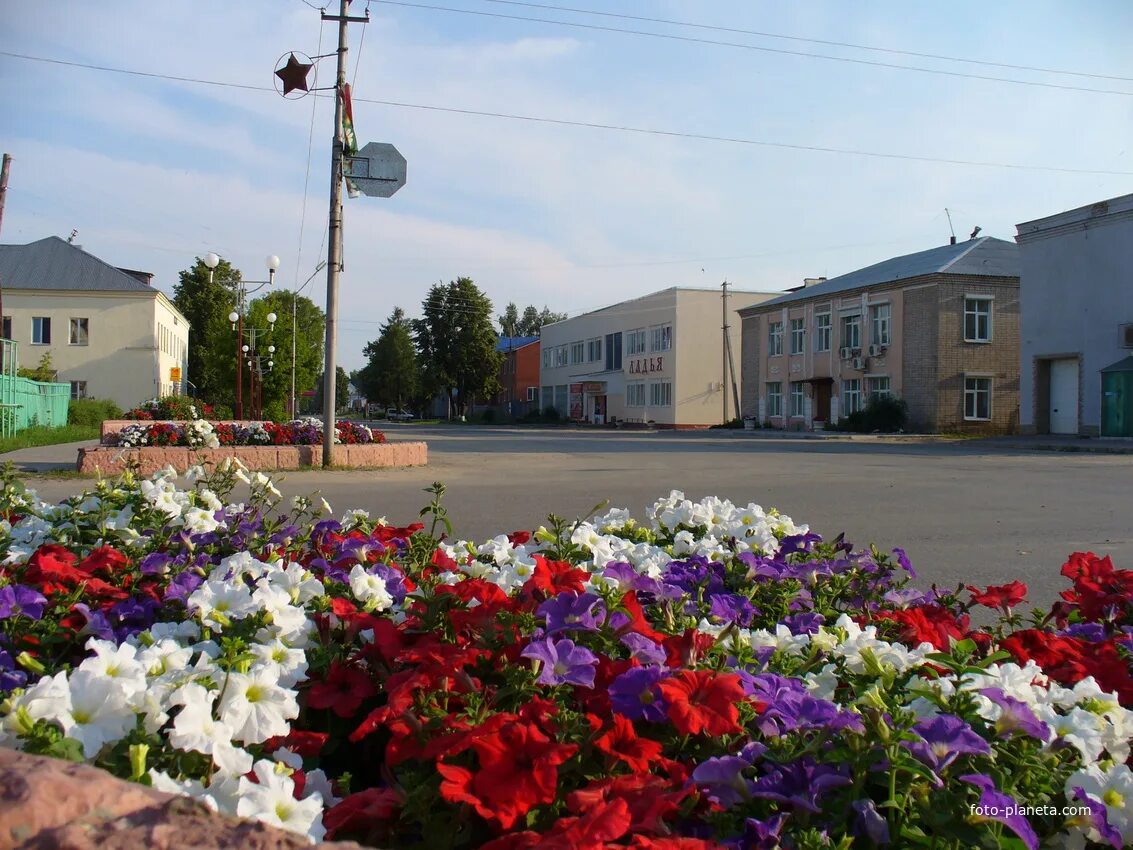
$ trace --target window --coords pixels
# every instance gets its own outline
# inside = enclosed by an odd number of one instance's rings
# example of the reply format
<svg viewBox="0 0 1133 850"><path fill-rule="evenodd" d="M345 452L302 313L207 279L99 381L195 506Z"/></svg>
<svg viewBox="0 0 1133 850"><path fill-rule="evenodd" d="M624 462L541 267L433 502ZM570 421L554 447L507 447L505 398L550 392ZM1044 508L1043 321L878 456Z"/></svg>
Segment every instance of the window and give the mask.
<svg viewBox="0 0 1133 850"><path fill-rule="evenodd" d="M626 404L630 407L646 407L646 386L644 382L631 382L626 385Z"/></svg>
<svg viewBox="0 0 1133 850"><path fill-rule="evenodd" d="M820 352L829 351L831 346L831 313L820 313L816 315L816 336L815 351Z"/></svg>
<svg viewBox="0 0 1133 850"><path fill-rule="evenodd" d="M800 417L804 416L805 402L805 392L803 382L791 382L790 386L791 400L791 417Z"/></svg>
<svg viewBox="0 0 1133 850"><path fill-rule="evenodd" d="M526 389L526 400L529 402L533 402L537 400L538 387L532 386L528 386Z"/></svg>
<svg viewBox="0 0 1133 850"><path fill-rule="evenodd" d="M783 351L783 324L780 320L779 322L769 322L768 329L768 355L771 356L781 355Z"/></svg>
<svg viewBox="0 0 1133 850"><path fill-rule="evenodd" d="M861 316L856 314L855 315L843 316L841 322L841 346L853 349L861 349Z"/></svg>
<svg viewBox="0 0 1133 850"><path fill-rule="evenodd" d="M583 363L585 354L585 343L582 341L572 342L570 346L570 363L573 365Z"/></svg>
<svg viewBox="0 0 1133 850"><path fill-rule="evenodd" d="M87 398L87 381L70 381L71 395L71 400L83 399Z"/></svg>
<svg viewBox="0 0 1133 850"><path fill-rule="evenodd" d="M672 325L662 325L651 328L651 351L656 352L669 351L672 347Z"/></svg>
<svg viewBox="0 0 1133 850"><path fill-rule="evenodd" d="M612 334L607 334L605 338L605 366L606 370L622 370L622 332L617 332Z"/></svg>
<svg viewBox="0 0 1133 850"><path fill-rule="evenodd" d="M650 405L656 407L664 407L671 406L672 402L672 385L671 381L650 382Z"/></svg>
<svg viewBox="0 0 1133 850"><path fill-rule="evenodd" d="M853 379L851 380L844 380L842 384L842 415L847 416L862 409L861 379Z"/></svg>
<svg viewBox="0 0 1133 850"><path fill-rule="evenodd" d="M554 406L553 390L553 386L542 386L540 390L540 407L543 409Z"/></svg>
<svg viewBox="0 0 1133 850"><path fill-rule="evenodd" d="M646 333L645 329L636 329L628 332L626 336L626 352L627 356L631 356L646 353Z"/></svg>
<svg viewBox="0 0 1133 850"><path fill-rule="evenodd" d="M0 334L5 339L12 339L12 316L3 316L2 331Z"/></svg>
<svg viewBox="0 0 1133 850"><path fill-rule="evenodd" d="M32 322L32 344L47 345L51 343L51 321L49 317L33 317Z"/></svg>
<svg viewBox="0 0 1133 850"><path fill-rule="evenodd" d="M769 417L782 415L782 382L770 382L766 384L767 394L766 415Z"/></svg>
<svg viewBox="0 0 1133 850"><path fill-rule="evenodd" d="M982 377L965 377L965 402L964 419L969 420L991 420L991 388L992 382L991 378Z"/></svg>
<svg viewBox="0 0 1133 850"><path fill-rule="evenodd" d="M881 304L871 307L871 314L872 333L871 342L877 345L888 346L891 341L891 306L887 304Z"/></svg>
<svg viewBox="0 0 1133 850"><path fill-rule="evenodd" d="M567 366L568 364L568 347L565 345L555 347L554 352L554 361L553 365L557 368Z"/></svg>
<svg viewBox="0 0 1133 850"><path fill-rule="evenodd" d="M588 362L593 362L602 360L602 338L596 338L587 341L587 358Z"/></svg>
<svg viewBox="0 0 1133 850"><path fill-rule="evenodd" d="M869 396L871 400L882 397L886 397L891 395L891 384L890 377L885 376L879 377L871 377L867 379L867 384Z"/></svg>
<svg viewBox="0 0 1133 850"><path fill-rule="evenodd" d="M979 297L965 297L964 329L964 340L968 342L991 342L992 337L991 324L992 299Z"/></svg>
<svg viewBox="0 0 1133 850"><path fill-rule="evenodd" d="M569 410L569 385L556 385L554 389L554 406L561 414L566 415Z"/></svg>
<svg viewBox="0 0 1133 850"><path fill-rule="evenodd" d="M805 319L799 318L790 320L790 353L793 355L804 353L805 337Z"/></svg>
<svg viewBox="0 0 1133 850"><path fill-rule="evenodd" d="M550 348L545 348L542 353L543 364L543 368L551 368L553 350Z"/></svg>

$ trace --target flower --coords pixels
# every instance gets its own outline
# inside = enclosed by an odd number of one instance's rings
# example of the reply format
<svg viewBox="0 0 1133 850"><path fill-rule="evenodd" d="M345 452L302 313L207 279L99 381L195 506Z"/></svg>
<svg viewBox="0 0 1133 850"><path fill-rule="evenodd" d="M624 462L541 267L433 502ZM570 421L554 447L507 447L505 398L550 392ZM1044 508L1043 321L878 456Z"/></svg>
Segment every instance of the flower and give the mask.
<svg viewBox="0 0 1133 850"><path fill-rule="evenodd" d="M252 744L261 742L271 737L285 735L289 730L288 721L298 716L299 708L294 692L279 686L271 670L259 669L247 674L229 673L219 705L220 720L232 727L232 739Z"/></svg>
<svg viewBox="0 0 1133 850"><path fill-rule="evenodd" d="M1006 611L1024 601L1027 593L1027 586L1019 581L1014 581L1008 584L999 586L990 586L983 592L970 585L966 587L972 595L972 601L977 604Z"/></svg>
<svg viewBox="0 0 1133 850"><path fill-rule="evenodd" d="M317 793L298 801L295 796L295 783L270 760L261 760L255 764L254 772L256 783L242 777L239 782L239 799L235 813L242 817L252 818L290 831L305 835L314 842L320 841L325 834L321 816L323 808L321 796Z"/></svg>
<svg viewBox="0 0 1133 850"><path fill-rule="evenodd" d="M615 711L632 720L643 719L661 723L666 719L668 706L658 686L665 674L657 667L638 667L632 668L617 676L611 683L608 691L612 706Z"/></svg>
<svg viewBox="0 0 1133 850"><path fill-rule="evenodd" d="M845 768L815 763L809 756L784 765L772 767L765 775L757 779L752 787L751 796L778 801L799 810L814 813L820 812L819 799L831 789L852 784Z"/></svg>
<svg viewBox="0 0 1133 850"><path fill-rule="evenodd" d="M968 816L968 820L976 823L991 820L997 821L1012 830L1022 841L1029 850L1038 850L1039 840L1032 826L1020 812L1020 808L1014 798L997 790L992 779L985 774L970 774L959 777L959 780L973 785L979 788L981 792L978 804L972 809L973 813Z"/></svg>
<svg viewBox="0 0 1133 850"><path fill-rule="evenodd" d="M658 684L661 692L668 704L668 716L679 733L684 734L705 733L711 735L737 734L743 730L737 722L739 714L735 704L744 698L744 692L738 676L734 674L718 674L704 670L684 670Z"/></svg>
<svg viewBox="0 0 1133 850"><path fill-rule="evenodd" d="M324 680L314 684L307 696L307 707L321 709L329 708L340 717L349 718L358 711L363 701L377 693L377 689L364 669L335 661L332 665Z"/></svg>
<svg viewBox="0 0 1133 850"><path fill-rule="evenodd" d="M693 771L691 779L711 801L724 808L729 808L742 802L750 797L753 786L753 782L743 776L743 772L752 766L747 760L734 756L713 757L698 765Z"/></svg>
<svg viewBox="0 0 1133 850"><path fill-rule="evenodd" d="M590 593L579 593L575 591L564 591L542 603L537 610L537 614L546 618L546 632L550 635L563 630L596 631L605 615L605 606L600 597Z"/></svg>
<svg viewBox="0 0 1133 850"><path fill-rule="evenodd" d="M593 688L597 658L592 652L568 639L554 641L551 637L538 641L534 641L521 652L521 656L541 662L538 680L540 684L549 685L571 684L583 687Z"/></svg>
<svg viewBox="0 0 1133 850"><path fill-rule="evenodd" d="M1077 771L1066 780L1067 797L1072 797L1080 789L1083 794L1105 806L1107 824L1119 833L1125 845L1133 841L1133 771L1124 764L1116 764L1104 770L1095 764Z"/></svg>
<svg viewBox="0 0 1133 850"><path fill-rule="evenodd" d="M947 714L941 714L928 719L917 720L912 730L920 739L912 742L902 742L904 746L918 758L935 770L943 770L962 754L990 755L991 749L987 742L979 735L961 718Z"/></svg>

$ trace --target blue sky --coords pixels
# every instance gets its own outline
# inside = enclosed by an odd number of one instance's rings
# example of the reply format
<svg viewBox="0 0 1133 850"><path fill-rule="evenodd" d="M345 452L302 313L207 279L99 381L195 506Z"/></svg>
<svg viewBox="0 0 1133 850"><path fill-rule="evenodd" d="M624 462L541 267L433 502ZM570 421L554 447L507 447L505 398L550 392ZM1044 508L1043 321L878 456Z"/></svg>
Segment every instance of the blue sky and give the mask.
<svg viewBox="0 0 1133 850"><path fill-rule="evenodd" d="M361 349L396 305L414 315L430 284L470 275L502 311L508 300L575 314L673 285L779 291L809 276L831 276L948 241L947 206L961 240L978 224L986 235L1011 239L1019 222L1133 191L1133 4L1116 0L1079 4L1059 2L694 2L690 0L563 1L562 6L876 47L1128 78L1114 79L1037 72L475 0L436 0L432 5L504 15L565 21L994 77L1125 92L1109 94L941 75L772 52L370 2L371 24L351 28L350 68L359 141L392 141L409 160L409 184L391 199L348 200L338 360L350 370L362 364ZM100 72L0 55L0 146L15 157L0 241L19 243L78 230L77 243L110 263L153 271L166 291L195 257L216 250L253 279L263 278L266 254L281 256L280 287L302 284L324 257L332 109L330 98L283 99L274 93ZM304 0L35 2L7 3L0 52L270 88L277 59L289 51L330 52L336 34ZM446 109L501 113L795 145L1125 174L1087 174L927 163L464 115ZM303 292L325 303L324 274ZM320 64L320 85L333 80L333 59ZM379 105L366 100L393 101L443 110Z"/></svg>

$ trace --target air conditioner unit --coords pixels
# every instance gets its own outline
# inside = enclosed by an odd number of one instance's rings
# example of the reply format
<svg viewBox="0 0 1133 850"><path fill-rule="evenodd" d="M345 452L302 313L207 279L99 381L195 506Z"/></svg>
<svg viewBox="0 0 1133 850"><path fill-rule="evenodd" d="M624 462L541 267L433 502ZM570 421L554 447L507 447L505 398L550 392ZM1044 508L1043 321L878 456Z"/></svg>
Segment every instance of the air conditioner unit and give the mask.
<svg viewBox="0 0 1133 850"><path fill-rule="evenodd" d="M847 360L851 358L853 354L853 349L849 347L841 347L840 350L840 359Z"/></svg>
<svg viewBox="0 0 1133 850"><path fill-rule="evenodd" d="M855 357L852 361L852 366L854 370L863 371L866 369L866 358L860 357Z"/></svg>
<svg viewBox="0 0 1133 850"><path fill-rule="evenodd" d="M886 348L879 344L871 344L868 349L869 356L874 357L881 356Z"/></svg>
<svg viewBox="0 0 1133 850"><path fill-rule="evenodd" d="M1133 323L1129 324L1121 325L1121 346L1125 348L1129 348L1133 349Z"/></svg>

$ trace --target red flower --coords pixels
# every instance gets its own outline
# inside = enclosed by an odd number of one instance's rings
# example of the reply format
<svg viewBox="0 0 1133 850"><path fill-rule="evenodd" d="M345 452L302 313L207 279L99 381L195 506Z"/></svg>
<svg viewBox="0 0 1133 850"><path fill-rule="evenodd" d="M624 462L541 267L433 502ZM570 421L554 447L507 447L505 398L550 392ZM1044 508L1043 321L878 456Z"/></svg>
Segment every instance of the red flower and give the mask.
<svg viewBox="0 0 1133 850"><path fill-rule="evenodd" d="M48 544L38 548L30 557L24 577L24 581L38 587L44 594L49 596L68 589L87 579L89 575L76 568L77 556L64 547L56 544Z"/></svg>
<svg viewBox="0 0 1133 850"><path fill-rule="evenodd" d="M667 652L667 664L672 667L686 667L693 666L699 657L711 647L715 641L714 636L689 628L682 635L665 637L662 642Z"/></svg>
<svg viewBox="0 0 1133 850"><path fill-rule="evenodd" d="M899 625L898 634L900 640L910 646L916 646L926 642L945 652L950 648L952 639L960 640L968 636L969 618L965 615L958 618L949 611L938 605L925 605L907 609L877 612L874 616L874 620L891 622Z"/></svg>
<svg viewBox="0 0 1133 850"><path fill-rule="evenodd" d="M1133 609L1133 570L1115 570L1109 556L1100 559L1092 553L1074 553L1062 568L1061 573L1074 581L1074 590L1061 592L1062 598L1075 605L1087 620L1092 621L1124 619Z"/></svg>
<svg viewBox="0 0 1133 850"><path fill-rule="evenodd" d="M262 746L265 753L273 753L282 747L290 750L305 759L313 758L319 755L329 738L329 733L312 731L293 730L288 735L272 737L263 742Z"/></svg>
<svg viewBox="0 0 1133 850"><path fill-rule="evenodd" d="M362 791L349 795L327 812L322 819L329 839L333 839L342 834L358 835L369 841L379 827L393 818L402 805L402 801L393 789L369 788Z"/></svg>
<svg viewBox="0 0 1133 850"><path fill-rule="evenodd" d="M527 531L515 531L508 535L507 535L509 542L514 546L518 546L526 544L531 539L531 533Z"/></svg>
<svg viewBox="0 0 1133 850"><path fill-rule="evenodd" d="M635 850L723 850L723 846L712 841L694 838L668 836L655 838L638 835L634 835L629 846Z"/></svg>
<svg viewBox="0 0 1133 850"><path fill-rule="evenodd" d="M613 725L600 737L594 741L595 748L628 765L633 772L646 773L650 771L653 762L661 753L662 745L654 740L638 737L632 722L621 714L614 714Z"/></svg>
<svg viewBox="0 0 1133 850"><path fill-rule="evenodd" d="M585 583L589 577L588 573L566 562L549 560L537 554L533 556L536 565L532 575L525 584L524 592L530 596L534 590L542 591L548 598L565 591L583 592Z"/></svg>
<svg viewBox="0 0 1133 850"><path fill-rule="evenodd" d="M680 734L696 734L703 732L712 735L739 734L743 729L738 723L739 714L736 704L744 699L744 691L739 676L732 674L718 674L705 670L683 670L675 675L660 682L658 686L668 704L668 716Z"/></svg>
<svg viewBox="0 0 1133 850"><path fill-rule="evenodd" d="M129 566L129 559L124 554L109 546L100 546L92 551L89 555L78 564L76 568L91 574L101 574L108 578L112 578L114 574Z"/></svg>
<svg viewBox="0 0 1133 850"><path fill-rule="evenodd" d="M1034 629L1023 629L1015 632L1000 642L1000 648L1008 652L1021 664L1033 659L1049 677L1062 684L1071 686L1089 674L1084 659L1085 642L1075 637L1060 636Z"/></svg>
<svg viewBox="0 0 1133 850"><path fill-rule="evenodd" d="M981 592L974 586L966 586L972 595L972 602L991 608L1005 610L1015 606L1024 601L1027 593L1027 586L1019 581L1014 581L1008 584L999 586L988 586L986 591Z"/></svg>
<svg viewBox="0 0 1133 850"><path fill-rule="evenodd" d="M377 690L367 673L355 667L349 666L336 661L332 665L325 679L311 687L307 700L307 706L314 709L331 708L338 717L348 718L355 714L365 699L376 694Z"/></svg>
<svg viewBox="0 0 1133 850"><path fill-rule="evenodd" d="M693 789L686 786L685 777L668 781L659 776L647 774L637 774L598 780L583 788L568 794L566 798L567 809L576 814L581 814L592 810L607 800L621 799L627 803L631 817L631 827L634 833L666 834L670 830L664 823L664 818L678 811L682 801L692 793Z"/></svg>

